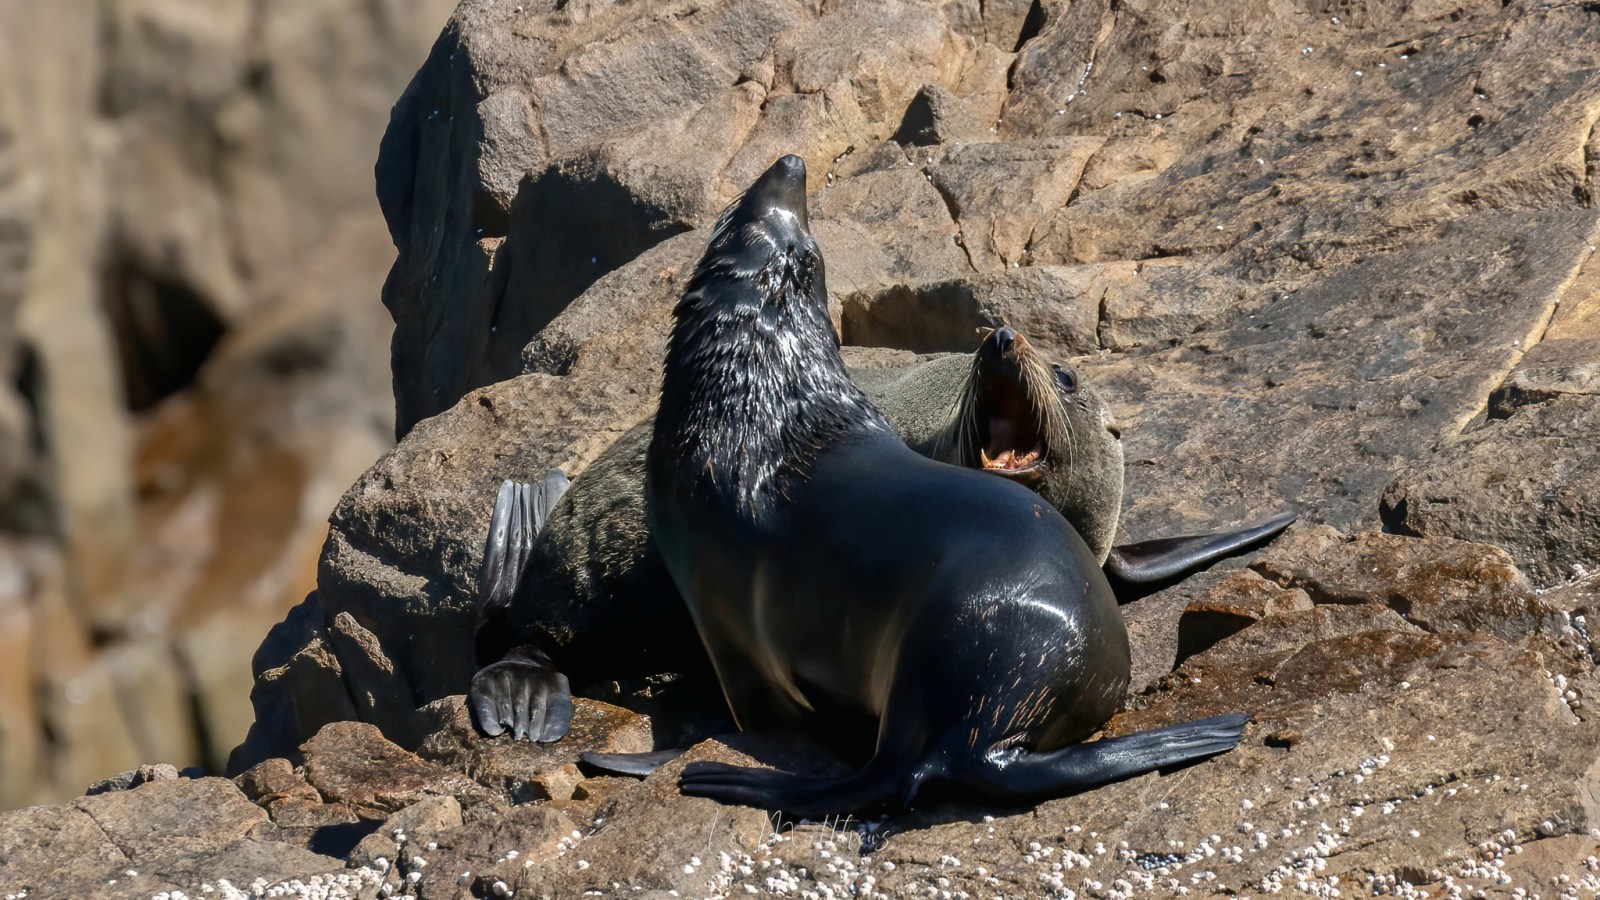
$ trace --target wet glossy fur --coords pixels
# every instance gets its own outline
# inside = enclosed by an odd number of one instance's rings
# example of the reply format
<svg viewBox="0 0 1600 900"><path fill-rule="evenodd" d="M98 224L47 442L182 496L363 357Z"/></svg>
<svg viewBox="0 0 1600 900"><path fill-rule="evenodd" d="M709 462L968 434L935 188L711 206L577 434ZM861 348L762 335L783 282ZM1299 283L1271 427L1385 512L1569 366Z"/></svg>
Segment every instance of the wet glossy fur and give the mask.
<svg viewBox="0 0 1600 900"><path fill-rule="evenodd" d="M909 802L926 779L960 782L1009 799L1037 799L1226 749L1236 743L1242 717L1177 726L1177 734L1154 733L1076 746L1116 710L1129 679L1126 629L1096 557L1059 513L1035 493L1000 478L927 460L908 449L845 374L826 310L823 262L805 224L804 166L791 156L774 165L724 216L675 315L658 415L646 466L646 511L653 539L690 612L734 713L743 728L777 725L828 730L859 717L876 724L857 774L831 781L706 763L689 768L682 781L685 792L810 815Z"/></svg>

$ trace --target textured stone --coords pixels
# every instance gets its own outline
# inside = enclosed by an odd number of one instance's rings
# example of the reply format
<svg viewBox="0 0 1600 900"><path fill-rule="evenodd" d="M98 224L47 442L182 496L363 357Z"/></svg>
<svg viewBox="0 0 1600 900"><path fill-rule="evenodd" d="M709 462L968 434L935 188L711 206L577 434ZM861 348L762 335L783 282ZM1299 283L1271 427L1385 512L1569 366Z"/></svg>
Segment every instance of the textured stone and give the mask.
<svg viewBox="0 0 1600 900"><path fill-rule="evenodd" d="M0 816L0 890L46 896L146 897L179 888L199 896L202 884L215 884L223 878L245 886L260 877L268 883L337 870L339 861L273 840L277 836L264 811L254 806L228 780L207 778L160 780L132 789L83 798L65 807L34 807Z"/></svg>
<svg viewBox="0 0 1600 900"><path fill-rule="evenodd" d="M235 778L235 783L248 798L262 806L269 806L278 801L287 799L320 802L320 794L297 772L287 759L271 758L253 767Z"/></svg>
<svg viewBox="0 0 1600 900"><path fill-rule="evenodd" d="M345 803L364 815L372 813L381 817L424 798L434 796L453 796L468 805L495 801L493 796L468 778L420 758L386 740L374 726L355 722L337 722L327 725L302 747L305 762L305 778L328 803Z"/></svg>
<svg viewBox="0 0 1600 900"><path fill-rule="evenodd" d="M1178 634L1177 662L1181 661L1269 617L1314 608L1311 599L1302 589L1279 587L1252 571L1239 571L1225 576L1206 591L1188 602L1177 624Z"/></svg>
<svg viewBox="0 0 1600 900"><path fill-rule="evenodd" d="M1494 419L1450 442L1422 464L1402 474L1383 494L1383 513L1385 522L1400 533L1482 540L1506 548L1540 586L1550 587L1595 571L1600 553L1600 448L1600 398L1553 389L1551 399L1519 409L1507 418Z"/></svg>
<svg viewBox="0 0 1600 900"><path fill-rule="evenodd" d="M1388 606L1413 623L1431 632L1483 632L1514 641L1530 635L1557 636L1566 624L1566 615L1539 598L1506 552L1495 547L1443 538L1418 539L1371 532L1347 537L1325 526L1295 528L1252 564L1261 573L1283 585L1303 589L1316 603L1369 603Z"/></svg>
<svg viewBox="0 0 1600 900"><path fill-rule="evenodd" d="M515 804L533 800L570 798L576 780L572 766L583 752L620 753L645 752L655 749L649 718L609 704L576 697L571 728L561 741L550 744L511 740L507 735L489 739L477 731L461 695L437 701L424 709L423 728L430 732L419 748L418 755L455 771L470 773L481 784Z"/></svg>

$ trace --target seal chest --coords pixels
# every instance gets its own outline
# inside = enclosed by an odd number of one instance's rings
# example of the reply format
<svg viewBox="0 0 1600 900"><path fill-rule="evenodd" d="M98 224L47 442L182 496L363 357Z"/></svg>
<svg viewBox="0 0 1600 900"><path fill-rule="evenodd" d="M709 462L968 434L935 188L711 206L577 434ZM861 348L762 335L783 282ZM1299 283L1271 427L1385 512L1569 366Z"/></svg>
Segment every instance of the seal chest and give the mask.
<svg viewBox="0 0 1600 900"><path fill-rule="evenodd" d="M675 315L664 367L662 397L646 462L646 510L652 537L691 614L739 726L837 729L840 716L876 720L876 744L860 748L867 763L846 779L820 779L714 764L692 765L681 780L685 792L807 815L848 812L912 799L925 779L953 781L1010 799L1037 799L1228 749L1238 740L1244 717L1225 717L1093 744L1079 744L1117 709L1129 679L1128 637L1097 558L1055 509L1021 484L924 459L906 447L845 373L827 311L823 260L807 228L804 164L793 155L780 160L722 215Z"/></svg>

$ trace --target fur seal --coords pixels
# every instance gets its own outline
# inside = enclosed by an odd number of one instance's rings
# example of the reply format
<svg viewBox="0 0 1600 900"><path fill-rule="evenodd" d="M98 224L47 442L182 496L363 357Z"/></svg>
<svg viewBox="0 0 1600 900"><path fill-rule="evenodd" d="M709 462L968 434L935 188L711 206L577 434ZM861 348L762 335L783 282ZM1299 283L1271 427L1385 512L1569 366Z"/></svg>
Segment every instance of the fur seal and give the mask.
<svg viewBox="0 0 1600 900"><path fill-rule="evenodd" d="M827 312L824 262L807 228L804 162L786 155L724 212L673 319L658 412L645 465L646 514L653 541L688 608L735 719L742 729L784 727L859 734L865 763L850 777L826 779L712 763L692 764L679 782L685 793L812 816L909 805L925 782L952 782L1009 802L1032 802L1226 751L1237 744L1247 717L1234 714L1083 744L1120 706L1130 677L1129 644L1116 599L1093 551L1053 506L1021 484L928 459L911 450L846 374Z"/></svg>

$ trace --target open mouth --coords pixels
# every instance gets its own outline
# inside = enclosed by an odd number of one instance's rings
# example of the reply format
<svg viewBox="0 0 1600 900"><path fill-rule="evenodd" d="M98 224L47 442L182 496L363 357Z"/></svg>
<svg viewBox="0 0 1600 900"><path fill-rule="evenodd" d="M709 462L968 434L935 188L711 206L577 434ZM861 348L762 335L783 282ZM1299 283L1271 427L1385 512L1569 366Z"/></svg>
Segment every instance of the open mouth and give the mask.
<svg viewBox="0 0 1600 900"><path fill-rule="evenodd" d="M986 471L1031 484L1042 480L1047 455L1046 448L1038 427L1035 411L1019 378L996 373L983 378L980 385L982 393L977 420L981 467Z"/></svg>

